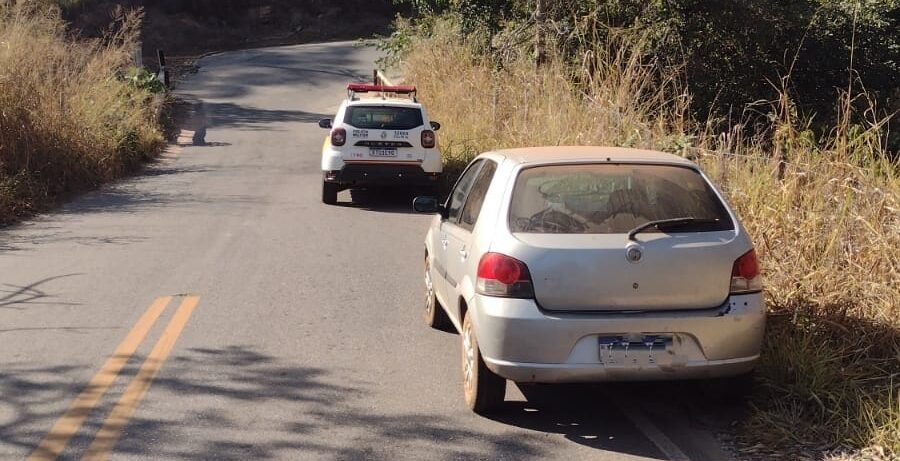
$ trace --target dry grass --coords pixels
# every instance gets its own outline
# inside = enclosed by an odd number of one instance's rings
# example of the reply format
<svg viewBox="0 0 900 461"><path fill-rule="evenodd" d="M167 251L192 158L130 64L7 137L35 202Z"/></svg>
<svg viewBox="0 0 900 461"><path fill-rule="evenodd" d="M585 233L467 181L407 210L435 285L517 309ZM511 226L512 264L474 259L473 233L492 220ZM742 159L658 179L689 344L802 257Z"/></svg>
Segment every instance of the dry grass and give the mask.
<svg viewBox="0 0 900 461"><path fill-rule="evenodd" d="M773 313L752 414L746 426L749 439L771 448L789 448L801 445L825 449L879 446L890 456L900 456L900 229L900 185L897 162L889 160L882 145L884 124L866 112L862 121L849 108L842 123L825 140L817 140L798 119L787 95L767 106L773 120L752 138L740 124L718 134L685 118L690 99L676 74L665 74L653 63L640 60L641 38L613 39L577 60L581 64L561 64L558 58L538 71L527 52L501 48L487 59L477 43L464 42L451 22L437 21L429 32L416 35L403 63L407 80L416 84L432 118L443 123L441 142L451 173L481 151L510 146L584 144L644 147L678 153L696 159L730 198L755 242L763 262L768 303ZM851 107L847 99L836 103Z"/></svg>
<svg viewBox="0 0 900 461"><path fill-rule="evenodd" d="M0 0L0 224L41 209L62 195L95 187L101 183L120 176L157 152L163 140L157 126L157 109L148 93L131 87L115 75L129 65L130 53L138 36L140 19L137 15L123 15L116 32L103 40L77 42L66 38L64 24L60 19L58 10L44 2Z"/></svg>

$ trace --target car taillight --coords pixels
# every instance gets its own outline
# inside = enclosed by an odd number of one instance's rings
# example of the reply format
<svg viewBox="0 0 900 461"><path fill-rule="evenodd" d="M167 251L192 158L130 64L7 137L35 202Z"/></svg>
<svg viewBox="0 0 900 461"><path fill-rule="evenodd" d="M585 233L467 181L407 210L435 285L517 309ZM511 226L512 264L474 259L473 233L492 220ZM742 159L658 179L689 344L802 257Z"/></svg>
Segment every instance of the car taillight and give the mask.
<svg viewBox="0 0 900 461"><path fill-rule="evenodd" d="M476 289L481 295L517 298L533 298L534 294L532 281L527 266L521 261L499 253L486 253L481 259L478 267Z"/></svg>
<svg viewBox="0 0 900 461"><path fill-rule="evenodd" d="M334 128L331 133L331 144L335 146L343 146L346 141L346 130L343 128Z"/></svg>
<svg viewBox="0 0 900 461"><path fill-rule="evenodd" d="M430 130L424 130L421 134L421 143L423 148L434 148L436 143L436 138L434 132Z"/></svg>
<svg viewBox="0 0 900 461"><path fill-rule="evenodd" d="M750 250L735 261L733 266L730 289L730 294L740 294L758 292L762 290L762 279L758 259L755 250Z"/></svg>

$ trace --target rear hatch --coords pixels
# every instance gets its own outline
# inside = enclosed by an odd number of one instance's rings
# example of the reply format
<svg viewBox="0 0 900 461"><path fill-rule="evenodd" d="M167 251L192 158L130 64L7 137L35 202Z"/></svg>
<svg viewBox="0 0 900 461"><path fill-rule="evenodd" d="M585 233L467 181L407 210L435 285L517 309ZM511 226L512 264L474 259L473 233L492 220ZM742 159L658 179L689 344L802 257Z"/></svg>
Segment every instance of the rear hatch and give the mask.
<svg viewBox="0 0 900 461"><path fill-rule="evenodd" d="M583 235L571 236L527 234L517 234L518 238L530 248L523 260L531 272L537 302L543 309L566 311L627 311L703 309L721 305L728 296L732 265L736 258L729 244L734 232L719 232L706 235L686 235L678 238L655 235L648 238L640 245L641 259L636 263L628 261L628 243L625 235L593 236Z"/></svg>
<svg viewBox="0 0 900 461"><path fill-rule="evenodd" d="M348 148L344 150L343 161L406 162L422 162L426 156L421 144L422 132L425 128L423 115L421 109L417 107L390 105L368 104L347 106L343 121L346 127Z"/></svg>
<svg viewBox="0 0 900 461"><path fill-rule="evenodd" d="M732 266L742 249L734 247L735 226L727 210L704 178L692 168L670 165L620 164L547 165L524 169L517 179L510 208L509 225L514 235L524 246L515 256L523 260L531 272L537 301L543 309L563 311L630 311L700 309L719 306L728 297ZM683 222L652 225L629 236L629 232L651 223L685 217Z"/></svg>

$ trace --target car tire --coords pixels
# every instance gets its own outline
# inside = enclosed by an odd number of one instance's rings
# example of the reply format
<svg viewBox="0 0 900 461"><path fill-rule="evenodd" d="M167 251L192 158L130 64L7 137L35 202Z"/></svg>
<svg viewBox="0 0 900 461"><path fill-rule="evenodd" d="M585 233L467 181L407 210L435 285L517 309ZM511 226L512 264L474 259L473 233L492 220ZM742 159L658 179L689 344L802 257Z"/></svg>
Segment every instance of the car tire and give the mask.
<svg viewBox="0 0 900 461"><path fill-rule="evenodd" d="M442 331L451 332L455 332L452 322L444 309L437 299L434 289L433 282L430 271L431 267L430 258L426 256L424 265L425 291L425 300L424 319L427 326Z"/></svg>
<svg viewBox="0 0 900 461"><path fill-rule="evenodd" d="M340 189L340 185L335 183L323 182L322 197L322 202L329 205L333 205L337 203L337 196Z"/></svg>
<svg viewBox="0 0 900 461"><path fill-rule="evenodd" d="M462 364L464 395L467 406L477 414L486 414L497 408L504 402L506 386L506 380L492 372L486 365L480 352L470 314L466 315L463 322L462 333Z"/></svg>

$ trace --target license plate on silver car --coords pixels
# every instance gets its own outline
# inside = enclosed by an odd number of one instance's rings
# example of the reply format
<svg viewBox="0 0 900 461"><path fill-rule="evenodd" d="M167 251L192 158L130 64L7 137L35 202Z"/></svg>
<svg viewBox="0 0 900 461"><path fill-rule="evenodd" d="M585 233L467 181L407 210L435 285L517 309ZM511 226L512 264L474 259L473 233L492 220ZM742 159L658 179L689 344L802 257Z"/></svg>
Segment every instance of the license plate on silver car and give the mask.
<svg viewBox="0 0 900 461"><path fill-rule="evenodd" d="M599 362L604 365L632 365L647 366L656 364L660 355L666 352L667 347L671 347L672 341L671 336L651 335L645 335L637 337L613 336L602 336L598 338Z"/></svg>
<svg viewBox="0 0 900 461"><path fill-rule="evenodd" d="M397 157L397 149L385 149L381 148L379 149L370 149L368 154L372 157Z"/></svg>

